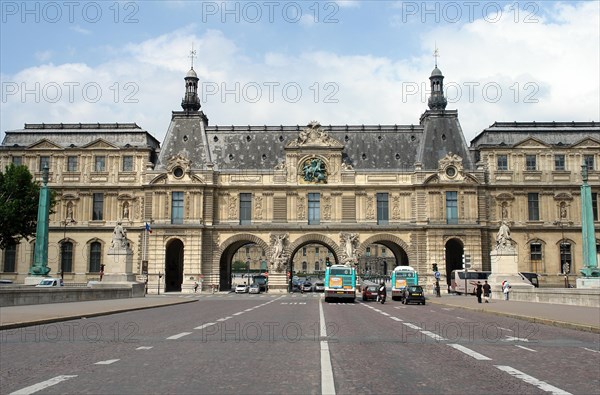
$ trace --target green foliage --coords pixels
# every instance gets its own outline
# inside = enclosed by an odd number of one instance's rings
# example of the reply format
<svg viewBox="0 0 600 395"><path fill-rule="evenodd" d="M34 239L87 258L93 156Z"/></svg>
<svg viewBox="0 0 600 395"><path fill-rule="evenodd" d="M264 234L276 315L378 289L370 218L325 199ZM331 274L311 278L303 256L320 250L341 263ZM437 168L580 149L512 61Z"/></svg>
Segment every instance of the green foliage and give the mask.
<svg viewBox="0 0 600 395"><path fill-rule="evenodd" d="M33 176L28 170L26 166L10 164L6 169L4 173L0 172L0 248L5 249L8 245L17 244L23 238L27 239L35 234L36 230L39 193L40 187L38 183L33 180ZM52 194L51 208L55 202Z"/></svg>
<svg viewBox="0 0 600 395"><path fill-rule="evenodd" d="M239 261L234 261L232 265L232 271L235 272L244 272L247 270L246 263L246 262L237 260Z"/></svg>

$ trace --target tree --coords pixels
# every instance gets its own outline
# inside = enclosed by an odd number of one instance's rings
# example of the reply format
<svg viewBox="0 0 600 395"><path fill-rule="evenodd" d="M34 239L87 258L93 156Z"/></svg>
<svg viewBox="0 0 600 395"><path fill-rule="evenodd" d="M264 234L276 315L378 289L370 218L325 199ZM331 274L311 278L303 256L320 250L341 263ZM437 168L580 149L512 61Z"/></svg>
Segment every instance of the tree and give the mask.
<svg viewBox="0 0 600 395"><path fill-rule="evenodd" d="M0 172L0 248L4 250L7 246L18 244L22 238L28 239L35 234L36 230L39 195L40 188L39 183L35 182L32 175L26 167L22 165L16 166L12 163L5 168L5 173ZM52 197L50 207L53 206L54 200Z"/></svg>
<svg viewBox="0 0 600 395"><path fill-rule="evenodd" d="M235 272L244 272L248 269L247 268L246 262L237 260L239 261L234 261L232 265L232 271Z"/></svg>

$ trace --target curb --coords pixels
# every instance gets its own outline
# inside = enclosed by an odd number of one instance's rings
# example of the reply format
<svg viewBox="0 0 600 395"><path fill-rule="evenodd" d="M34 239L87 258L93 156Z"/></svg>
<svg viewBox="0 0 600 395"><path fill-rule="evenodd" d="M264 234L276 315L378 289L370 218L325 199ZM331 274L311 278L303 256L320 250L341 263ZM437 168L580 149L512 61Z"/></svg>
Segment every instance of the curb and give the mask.
<svg viewBox="0 0 600 395"><path fill-rule="evenodd" d="M120 313L169 306L182 304L196 302L196 300L184 300L171 303L159 305L133 307L93 313L80 314L69 316L56 317L36 320L10 323L2 325L0 323L0 330L5 330L52 323L79 319L83 319Z"/></svg>
<svg viewBox="0 0 600 395"><path fill-rule="evenodd" d="M478 312L482 312L492 314L494 315L520 319L530 322L548 325L558 327L600 334L600 327L595 326L562 321L522 315L511 313L492 311L480 308L476 308L445 303L432 300L428 298L429 302L435 304L454 307Z"/></svg>

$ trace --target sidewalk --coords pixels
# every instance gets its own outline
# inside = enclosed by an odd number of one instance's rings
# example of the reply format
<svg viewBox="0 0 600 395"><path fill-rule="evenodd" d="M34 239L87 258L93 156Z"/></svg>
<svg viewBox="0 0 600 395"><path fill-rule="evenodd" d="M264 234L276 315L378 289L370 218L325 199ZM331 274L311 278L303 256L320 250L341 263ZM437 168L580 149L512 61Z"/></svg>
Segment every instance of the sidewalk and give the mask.
<svg viewBox="0 0 600 395"><path fill-rule="evenodd" d="M434 296L429 295L426 300L430 303L439 304L476 311L487 312L493 314L521 319L532 322L591 332L596 333L600 333L600 309L593 307L589 307L543 303L515 301L507 301L495 299L491 300L490 303L483 303L479 304L476 297L471 295L467 296L443 295L439 298Z"/></svg>
<svg viewBox="0 0 600 395"><path fill-rule="evenodd" d="M196 300L184 299L177 296L169 296L147 295L142 298L134 298L105 300L47 304L0 307L0 330L16 328L62 321L99 316L122 312L194 302Z"/></svg>

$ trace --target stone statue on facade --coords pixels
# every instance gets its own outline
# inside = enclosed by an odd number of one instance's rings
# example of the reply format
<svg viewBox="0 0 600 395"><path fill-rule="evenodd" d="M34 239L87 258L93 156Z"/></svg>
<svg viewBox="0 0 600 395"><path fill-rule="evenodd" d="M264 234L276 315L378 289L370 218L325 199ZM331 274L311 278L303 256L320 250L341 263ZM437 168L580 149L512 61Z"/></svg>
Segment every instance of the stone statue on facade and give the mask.
<svg viewBox="0 0 600 395"><path fill-rule="evenodd" d="M272 253L272 257L271 261L272 265L277 272L281 271L286 259L284 252L285 246L285 241L289 235L285 234L272 234L271 237Z"/></svg>
<svg viewBox="0 0 600 395"><path fill-rule="evenodd" d="M126 231L121 224L121 222L118 222L113 231L111 249L126 249L128 246L127 236Z"/></svg>
<svg viewBox="0 0 600 395"><path fill-rule="evenodd" d="M340 233L340 238L344 247L344 252L345 256L344 263L356 263L356 249L358 242L359 237L357 233Z"/></svg>
<svg viewBox="0 0 600 395"><path fill-rule="evenodd" d="M510 235L510 230L506 221L503 221L500 227L496 236L496 249L499 250L513 247L512 243L512 239Z"/></svg>

